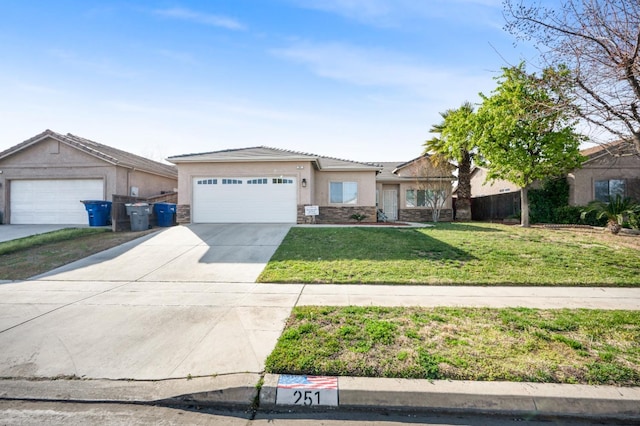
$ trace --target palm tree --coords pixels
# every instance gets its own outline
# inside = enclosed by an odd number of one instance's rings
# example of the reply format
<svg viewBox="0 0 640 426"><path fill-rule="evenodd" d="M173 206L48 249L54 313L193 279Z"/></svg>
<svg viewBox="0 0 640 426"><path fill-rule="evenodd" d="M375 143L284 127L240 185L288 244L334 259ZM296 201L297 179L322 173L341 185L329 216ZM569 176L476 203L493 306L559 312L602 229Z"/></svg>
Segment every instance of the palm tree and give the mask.
<svg viewBox="0 0 640 426"><path fill-rule="evenodd" d="M456 214L457 220L471 220L471 170L474 146L472 138L473 130L474 106L469 102L465 102L459 109L450 109L440 114L443 119L441 123L432 126L430 132L439 134L441 136L432 138L424 143L425 153L432 153L433 160L437 162L456 162L458 170L458 186L457 193Z"/></svg>
<svg viewBox="0 0 640 426"><path fill-rule="evenodd" d="M587 214L591 212L596 212L596 219L607 218L607 228L614 235L619 233L626 218L632 218L637 220L638 215L640 215L640 205L628 197L622 197L619 193L614 197L610 196L608 202L597 200L591 201L581 213L581 219L584 219Z"/></svg>

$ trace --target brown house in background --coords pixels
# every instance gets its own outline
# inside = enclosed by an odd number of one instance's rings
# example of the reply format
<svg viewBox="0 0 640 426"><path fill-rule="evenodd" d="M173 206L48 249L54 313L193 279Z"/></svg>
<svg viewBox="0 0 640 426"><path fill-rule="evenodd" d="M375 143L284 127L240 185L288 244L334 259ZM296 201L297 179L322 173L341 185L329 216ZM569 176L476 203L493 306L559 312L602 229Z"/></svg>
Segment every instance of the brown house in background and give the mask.
<svg viewBox="0 0 640 426"><path fill-rule="evenodd" d="M600 145L581 151L582 155L588 158L579 169L575 170L568 174L568 180L570 187L569 204L579 206L585 205L592 200L608 201L609 197L618 194L625 197L630 197L640 201L640 155L631 144L622 141L618 141L604 145Z"/></svg>
<svg viewBox="0 0 640 426"><path fill-rule="evenodd" d="M569 184L569 205L576 206L584 206L593 200L609 201L609 196L619 195L640 201L640 154L636 152L632 145L623 141L617 141L612 143L595 146L581 151L586 158L581 168L574 170L567 174L567 180ZM472 174L472 203L475 207L473 214L474 220L503 219L520 213L520 188L509 181L497 180L490 182L486 182L486 170L480 167L474 167Z"/></svg>
<svg viewBox="0 0 640 426"><path fill-rule="evenodd" d="M71 134L64 135L48 130L0 153L0 223L21 224L88 224L87 214L81 200L111 200L113 194L147 197L173 191L177 186L177 169L173 166L154 161Z"/></svg>

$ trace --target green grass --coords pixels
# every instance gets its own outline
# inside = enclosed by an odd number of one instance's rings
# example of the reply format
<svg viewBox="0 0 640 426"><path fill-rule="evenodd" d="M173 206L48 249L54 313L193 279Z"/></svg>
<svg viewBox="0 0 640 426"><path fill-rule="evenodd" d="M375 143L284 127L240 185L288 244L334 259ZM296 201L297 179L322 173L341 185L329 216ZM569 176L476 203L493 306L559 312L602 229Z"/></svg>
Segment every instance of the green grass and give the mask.
<svg viewBox="0 0 640 426"><path fill-rule="evenodd" d="M66 228L64 229L58 230L17 239L4 242L0 242L0 255L4 255L23 250L27 250L31 248L48 244L75 239L80 237L108 232L110 232L110 230L103 228Z"/></svg>
<svg viewBox="0 0 640 426"><path fill-rule="evenodd" d="M525 228L492 224L463 224L449 223L421 229L351 227L347 228L292 228L259 278L259 282L304 283L327 283L473 285L559 285L582 286L640 286L640 250L635 246L640 240L638 236L612 237L601 232L565 231L537 228Z"/></svg>
<svg viewBox="0 0 640 426"><path fill-rule="evenodd" d="M640 386L640 315L633 311L508 309L470 308L392 308L370 307L295 307L289 319L287 325L274 350L266 361L266 371L272 373L435 379L561 383L601 385Z"/></svg>

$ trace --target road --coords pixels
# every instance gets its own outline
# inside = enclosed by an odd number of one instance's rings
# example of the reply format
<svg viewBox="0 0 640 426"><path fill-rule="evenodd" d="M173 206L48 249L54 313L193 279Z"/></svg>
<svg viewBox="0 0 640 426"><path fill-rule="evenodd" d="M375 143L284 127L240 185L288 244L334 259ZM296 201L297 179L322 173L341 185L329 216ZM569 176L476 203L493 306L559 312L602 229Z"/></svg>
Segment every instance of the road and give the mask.
<svg viewBox="0 0 640 426"><path fill-rule="evenodd" d="M593 422L569 419L533 419L496 417L483 415L415 414L344 412L314 413L260 413L255 414L250 412L176 408L141 405L115 404L91 404L83 403L10 401L2 400L0 404L0 425L57 425L74 426L79 425L206 425L235 426L259 426L286 425L297 426L344 425L348 426L379 425L389 426L406 424L415 425L460 426L539 426L560 425L574 426L604 424L600 422ZM615 423L605 422L610 425Z"/></svg>

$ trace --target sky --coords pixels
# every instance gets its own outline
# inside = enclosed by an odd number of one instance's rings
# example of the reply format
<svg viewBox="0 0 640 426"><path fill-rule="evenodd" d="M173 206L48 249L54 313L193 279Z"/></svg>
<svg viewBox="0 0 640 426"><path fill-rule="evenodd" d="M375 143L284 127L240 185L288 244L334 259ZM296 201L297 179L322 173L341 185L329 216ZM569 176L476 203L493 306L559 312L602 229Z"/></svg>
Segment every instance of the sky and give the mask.
<svg viewBox="0 0 640 426"><path fill-rule="evenodd" d="M64 134L70 133L162 162L169 156L257 146L266 146L366 162L406 161L421 155L431 127L441 121L440 112L460 106L464 101L479 102L478 92L490 94L503 67L535 59L535 51L529 46L517 43L504 29L501 0L191 0L178 1L0 0L0 152L48 129Z"/></svg>

